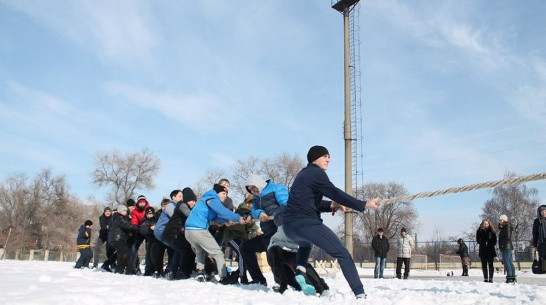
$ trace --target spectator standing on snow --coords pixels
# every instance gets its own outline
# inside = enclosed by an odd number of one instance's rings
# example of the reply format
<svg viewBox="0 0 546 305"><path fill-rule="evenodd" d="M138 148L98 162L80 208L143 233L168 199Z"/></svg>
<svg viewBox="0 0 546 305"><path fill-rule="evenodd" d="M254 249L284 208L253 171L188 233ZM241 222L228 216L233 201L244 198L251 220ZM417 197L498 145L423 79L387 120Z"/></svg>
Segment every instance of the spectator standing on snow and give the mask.
<svg viewBox="0 0 546 305"><path fill-rule="evenodd" d="M536 249L540 258L542 259L542 271L546 273L546 205L540 205L537 210L537 218L534 220L532 229L533 245Z"/></svg>
<svg viewBox="0 0 546 305"><path fill-rule="evenodd" d="M493 261L496 256L495 246L497 242L497 239L495 231L489 220L485 219L481 223L476 233L476 240L479 246L479 255L481 262L484 282L492 283L493 281L494 268L493 267Z"/></svg>
<svg viewBox="0 0 546 305"><path fill-rule="evenodd" d="M512 283L516 281L515 268L513 263L512 254L513 247L512 238L513 228L508 219L507 215L501 215L499 219L499 228L498 245L500 252L502 256L502 262L504 266L506 273L506 283Z"/></svg>
<svg viewBox="0 0 546 305"><path fill-rule="evenodd" d="M89 263L93 257L93 253L90 246L91 236L91 227L93 224L91 220L86 220L82 226L80 226L77 237L77 248L80 256L76 262L75 268L78 269L89 268Z"/></svg>
<svg viewBox="0 0 546 305"><path fill-rule="evenodd" d="M401 269L404 264L404 270L403 279L408 279L410 271L411 256L412 250L414 246L414 241L410 234L408 236L406 228L402 228L397 240L397 257L396 276L398 279L402 279Z"/></svg>
<svg viewBox="0 0 546 305"><path fill-rule="evenodd" d="M383 278L384 269L386 264L387 255L390 249L389 241L384 235L384 231L382 228L378 228L376 236L372 240L372 247L375 253L375 259L374 278Z"/></svg>
<svg viewBox="0 0 546 305"><path fill-rule="evenodd" d="M463 269L462 276L468 276L468 272L469 264L470 260L469 259L468 247L467 246L464 242L462 238L458 238L457 242L459 246L458 250L455 253L460 255L462 268Z"/></svg>

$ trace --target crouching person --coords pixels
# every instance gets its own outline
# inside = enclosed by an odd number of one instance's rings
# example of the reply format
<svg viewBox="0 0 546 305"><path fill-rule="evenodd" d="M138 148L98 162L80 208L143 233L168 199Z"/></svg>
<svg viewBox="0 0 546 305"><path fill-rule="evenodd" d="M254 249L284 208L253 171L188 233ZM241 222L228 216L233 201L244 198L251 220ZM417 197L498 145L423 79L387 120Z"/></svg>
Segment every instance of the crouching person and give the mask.
<svg viewBox="0 0 546 305"><path fill-rule="evenodd" d="M267 258L272 270L276 284L273 288L273 290L282 294L290 286L297 291L302 291L306 294L311 295L316 293L321 294L330 288L318 274L311 264L307 264L306 271L307 278L311 284L306 283L305 279L299 277L302 275L296 275L295 269L297 252L299 246L285 235L282 225L282 213L285 207L281 206L275 213L274 221L278 228L277 232L272 236L267 251Z"/></svg>

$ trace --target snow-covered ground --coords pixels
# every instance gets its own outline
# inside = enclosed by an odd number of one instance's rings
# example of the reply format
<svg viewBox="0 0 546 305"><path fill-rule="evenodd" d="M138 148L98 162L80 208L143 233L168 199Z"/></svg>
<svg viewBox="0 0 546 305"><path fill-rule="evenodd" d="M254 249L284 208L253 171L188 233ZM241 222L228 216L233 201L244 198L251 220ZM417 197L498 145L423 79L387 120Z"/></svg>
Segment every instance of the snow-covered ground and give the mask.
<svg viewBox="0 0 546 305"><path fill-rule="evenodd" d="M364 300L356 300L340 271L324 276L330 288L329 294L321 296L307 296L300 292L289 290L281 295L270 290L274 282L271 273L265 275L269 284L269 288L254 286L225 286L213 283L202 283L192 280L171 281L140 276L127 276L87 269L83 270L73 269L74 263L0 260L0 304L43 304L47 305L74 304L131 304L156 304L160 305L173 304L219 304L260 305L275 304L279 305L306 304L320 305L343 304L405 304L478 304L482 305L521 304L546 304L546 275L534 275L528 270L518 271L518 284L505 284L503 274L495 274L495 283L486 283L482 281L481 270L471 269L469 277L460 277L460 270L453 270L455 277L446 277L447 271L432 271L412 270L408 280L388 279L372 279L372 269L359 269L368 298ZM388 268L386 275L392 276L395 272Z"/></svg>

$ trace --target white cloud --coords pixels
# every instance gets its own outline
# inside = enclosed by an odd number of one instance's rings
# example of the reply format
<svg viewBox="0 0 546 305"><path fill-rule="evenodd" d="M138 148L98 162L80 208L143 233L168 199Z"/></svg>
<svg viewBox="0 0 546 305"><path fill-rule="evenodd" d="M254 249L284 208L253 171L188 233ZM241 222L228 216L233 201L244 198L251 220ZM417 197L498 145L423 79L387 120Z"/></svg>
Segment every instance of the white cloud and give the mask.
<svg viewBox="0 0 546 305"><path fill-rule="evenodd" d="M541 59L532 59L529 74L535 75L535 84L533 85L529 83L523 83L519 84L516 91L509 99L514 108L528 119L546 127L546 62Z"/></svg>
<svg viewBox="0 0 546 305"><path fill-rule="evenodd" d="M30 1L21 0L6 3L30 16L36 22L44 25L63 36L67 37L82 48L93 51L99 57L117 64L133 65L142 64L142 61L149 60L150 53L158 43L160 33L152 31L152 21L149 13L151 9L146 1L124 1L118 2L102 1Z"/></svg>
<svg viewBox="0 0 546 305"><path fill-rule="evenodd" d="M173 119L194 130L219 130L237 119L238 115L234 110L212 95L189 95L181 93L165 92L158 93L148 89L115 82L110 82L105 84L106 90L112 95L116 97L121 97L124 101L138 106L144 109L158 112L170 119Z"/></svg>

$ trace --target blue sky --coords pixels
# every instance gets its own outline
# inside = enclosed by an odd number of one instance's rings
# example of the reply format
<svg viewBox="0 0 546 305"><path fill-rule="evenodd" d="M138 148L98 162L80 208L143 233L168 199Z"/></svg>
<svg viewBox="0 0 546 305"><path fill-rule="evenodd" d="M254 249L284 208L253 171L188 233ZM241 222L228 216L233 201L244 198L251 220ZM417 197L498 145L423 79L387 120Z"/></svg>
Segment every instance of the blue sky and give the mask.
<svg viewBox="0 0 546 305"><path fill-rule="evenodd" d="M147 147L161 159L162 167L156 181L156 190L145 193L154 204L173 189L194 184L208 169L230 169L235 161L253 156L273 157L285 152L304 156L311 145L325 145L333 157L328 173L333 182L343 189L343 23L341 14L331 8L328 0L196 1L0 1L0 161L0 177L22 172L32 177L43 168L52 168L55 174L65 174L73 192L83 199L91 195L101 198L103 193L89 183L95 152L115 150L134 152ZM524 176L546 170L546 26L544 1L361 1L359 10L363 132L364 182L398 182L414 193L501 179L508 170ZM483 202L492 196L489 189L413 201L420 215L419 239L425 239L438 229L446 235L455 235L478 222ZM543 204L546 188L544 180L527 184L538 189Z"/></svg>

